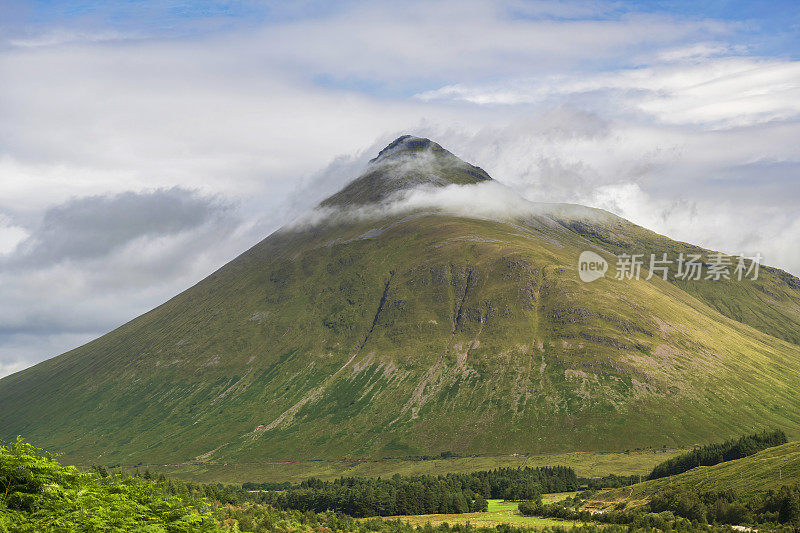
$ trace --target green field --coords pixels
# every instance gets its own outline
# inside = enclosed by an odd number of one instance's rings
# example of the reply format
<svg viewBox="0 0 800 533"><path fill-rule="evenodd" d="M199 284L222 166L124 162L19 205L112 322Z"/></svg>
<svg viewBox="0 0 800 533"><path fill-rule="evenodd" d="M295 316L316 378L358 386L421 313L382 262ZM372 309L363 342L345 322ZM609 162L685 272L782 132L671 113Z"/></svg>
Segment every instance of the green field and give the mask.
<svg viewBox="0 0 800 533"><path fill-rule="evenodd" d="M627 501L635 505L645 503L651 495L670 487L693 489L699 492L710 491L721 491L731 489L740 497L746 497L753 494L779 488L784 485L800 484L800 442L791 442L786 444L767 449L748 457L721 463L713 466L701 466L678 475L647 481L628 487L606 491L598 494L589 506L602 508L623 501Z"/></svg>
<svg viewBox="0 0 800 533"><path fill-rule="evenodd" d="M687 450L683 449L668 449L607 453L585 452L524 456L502 455L423 460L399 459L352 461L308 461L241 464L145 465L138 467L188 481L230 483L282 481L299 482L311 477L327 480L345 476L385 477L397 473L405 475L465 473L502 467L514 467L571 466L579 477L601 477L609 474L646 476L655 465ZM134 471L137 467L128 467Z"/></svg>
<svg viewBox="0 0 800 533"><path fill-rule="evenodd" d="M503 523L540 529L555 526L571 526L579 523L548 518L528 517L520 515L517 508L519 502L512 502L490 499L488 510L484 512L457 514L445 514L411 515L395 517L412 525L422 526L428 523L435 525L446 523L451 525L469 523L475 526L483 526L492 527ZM543 500L548 502L557 501L576 493L543 494Z"/></svg>

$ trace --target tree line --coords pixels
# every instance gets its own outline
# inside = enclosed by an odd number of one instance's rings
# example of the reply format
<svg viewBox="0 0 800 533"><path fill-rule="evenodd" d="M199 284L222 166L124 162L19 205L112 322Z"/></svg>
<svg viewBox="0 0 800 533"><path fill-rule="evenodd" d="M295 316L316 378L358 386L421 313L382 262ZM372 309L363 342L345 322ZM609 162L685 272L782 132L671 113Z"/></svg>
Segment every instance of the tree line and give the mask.
<svg viewBox="0 0 800 533"><path fill-rule="evenodd" d="M670 459L655 466L647 478L651 480L682 473L699 466L712 466L723 462L747 457L765 449L787 443L787 438L784 432L779 430L761 432L728 440L722 443L718 443L697 447L690 451Z"/></svg>
<svg viewBox="0 0 800 533"><path fill-rule="evenodd" d="M536 468L501 468L464 474L405 476L397 474L389 478L344 477L333 481L323 481L314 477L288 489L261 493L260 501L285 509L311 510L317 512L332 510L341 512L357 517L432 514L439 513L454 514L487 510L487 499L526 500L538 498L542 492L563 492L577 490L579 480L571 468L557 466ZM242 486L252 490L263 485L248 483Z"/></svg>
<svg viewBox="0 0 800 533"><path fill-rule="evenodd" d="M739 498L733 490L711 491L699 491L688 488L668 487L655 494L645 506L626 510L624 502L608 512L599 513L580 508L583 502L578 498L573 499L567 498L562 502L543 504L540 500L520 503L518 507L521 515L556 518L567 520L602 522L666 530L663 526L671 524L673 530L677 519L696 524L726 524L730 525L755 524L759 526L779 525L800 528L800 485L792 485L754 495L748 498Z"/></svg>
<svg viewBox="0 0 800 533"><path fill-rule="evenodd" d="M616 488L633 485L643 480L641 475L620 475L610 474L602 477L592 478L579 478L579 482L582 487L584 486L590 490L596 490Z"/></svg>
<svg viewBox="0 0 800 533"><path fill-rule="evenodd" d="M737 525L745 523L760 524L782 524L796 528L800 527L800 485L791 485L752 496L746 499L740 498L731 490L701 492L684 488L669 488L655 495L649 503L649 508L654 511L670 511L677 515L703 522L712 522Z"/></svg>

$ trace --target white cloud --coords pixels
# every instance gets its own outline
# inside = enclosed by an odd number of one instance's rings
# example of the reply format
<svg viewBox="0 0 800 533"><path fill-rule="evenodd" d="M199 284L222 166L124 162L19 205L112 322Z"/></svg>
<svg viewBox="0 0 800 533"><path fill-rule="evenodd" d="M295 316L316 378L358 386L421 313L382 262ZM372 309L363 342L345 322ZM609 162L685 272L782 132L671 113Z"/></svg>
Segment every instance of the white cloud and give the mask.
<svg viewBox="0 0 800 533"><path fill-rule="evenodd" d="M305 213L286 226L293 229L334 222L338 220L353 220L378 221L387 216L410 214L414 212L433 212L493 220L507 220L516 216L530 215L541 211L540 207L520 196L518 192L496 181L489 181L472 185L418 186L396 192L380 202L352 207L320 207Z"/></svg>
<svg viewBox="0 0 800 533"><path fill-rule="evenodd" d="M12 46L24 48L30 48L60 45L77 42L88 43L110 41L116 41L126 39L140 38L144 36L137 33L124 33L116 31L107 31L95 32L77 31L61 28L49 30L45 33L33 35L29 37L15 38L10 39L9 42Z"/></svg>
<svg viewBox="0 0 800 533"><path fill-rule="evenodd" d="M747 53L747 47L740 45L733 45L723 42L699 42L685 46L681 46L660 50L656 53L654 58L641 58L644 63L700 61L714 57L741 55Z"/></svg>
<svg viewBox="0 0 800 533"><path fill-rule="evenodd" d="M2 261L2 256L10 253L16 248L18 244L25 240L29 234L25 229L12 223L8 218L8 217L0 213L0 261Z"/></svg>
<svg viewBox="0 0 800 533"><path fill-rule="evenodd" d="M74 199L48 209L37 226L24 229L25 236L12 251L0 257L0 372L9 372L19 368L20 361L35 362L73 347L76 339L84 342L112 329L203 278L259 238L251 234L253 224L241 222L231 206L213 197L205 197L180 188Z"/></svg>
<svg viewBox="0 0 800 533"><path fill-rule="evenodd" d="M665 63L651 67L635 68L601 73L512 80L487 86L451 85L417 94L418 98L425 101L453 99L479 104L556 104L560 102L585 101L612 106L617 113L640 112L657 121L667 124L692 124L711 127L730 127L797 118L800 114L800 61L731 57L705 59L704 51L686 61Z"/></svg>
<svg viewBox="0 0 800 533"><path fill-rule="evenodd" d="M735 255L755 256L759 252L763 257L763 263L797 272L797 267L800 263L800 251L794 246L787 246L787 243L800 242L800 209L786 212L777 210L767 211L749 208L746 204L706 199L667 202L654 198L634 183L623 183L601 187L595 190L585 203L613 212L647 228L656 228L674 239Z"/></svg>
<svg viewBox="0 0 800 533"><path fill-rule="evenodd" d="M30 361L23 359L18 359L10 363L4 363L0 361L0 378L1 378L24 369L31 365ZM0 358L2 358L2 352L0 352Z"/></svg>
<svg viewBox="0 0 800 533"><path fill-rule="evenodd" d="M588 59L598 61L687 40L707 39L730 34L732 25L718 21L677 19L669 16L630 13L615 17L602 17L614 4L546 2L525 5L519 2L507 4L483 0L447 0L435 2L417 0L403 3L402 7L387 1L351 4L326 16L301 20L281 25L271 25L232 41L232 47L256 57L262 63L285 66L301 72L308 71L337 80L373 80L381 84L397 85L412 80L432 80L454 78L475 80L485 77L543 73L548 70L567 69Z"/></svg>

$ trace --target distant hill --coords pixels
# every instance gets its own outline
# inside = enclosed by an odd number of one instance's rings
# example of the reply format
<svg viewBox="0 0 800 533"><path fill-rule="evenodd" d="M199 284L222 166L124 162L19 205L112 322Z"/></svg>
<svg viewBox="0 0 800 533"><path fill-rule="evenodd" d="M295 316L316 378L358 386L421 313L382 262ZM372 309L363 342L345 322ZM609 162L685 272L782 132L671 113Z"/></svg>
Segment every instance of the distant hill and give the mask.
<svg viewBox="0 0 800 533"><path fill-rule="evenodd" d="M707 467L701 466L681 474L647 481L628 487L609 490L597 495L589 506L600 507L624 500L637 504L646 502L654 495L668 488L690 489L699 492L733 490L738 497L744 498L757 493L778 489L782 486L800 483L800 442L791 442L780 446L769 448L751 456Z"/></svg>
<svg viewBox="0 0 800 533"><path fill-rule="evenodd" d="M317 215L279 230L196 285L149 312L86 345L0 380L0 438L12 439L19 434L50 449L63 451L70 462L116 464L402 457L415 455L596 451L700 444L768 428L783 428L791 437L800 435L800 281L784 271L763 267L758 281L712 281L614 280L616 253L711 253L688 244L673 241L604 211L571 205L528 204L518 198L505 214L489 215L482 205L499 186L486 173L425 138L402 137L388 146L352 184L322 203ZM590 249L612 264L608 275L591 283L580 282L576 271L579 254ZM469 200L458 209L440 209L429 204L397 201L410 195Z"/></svg>

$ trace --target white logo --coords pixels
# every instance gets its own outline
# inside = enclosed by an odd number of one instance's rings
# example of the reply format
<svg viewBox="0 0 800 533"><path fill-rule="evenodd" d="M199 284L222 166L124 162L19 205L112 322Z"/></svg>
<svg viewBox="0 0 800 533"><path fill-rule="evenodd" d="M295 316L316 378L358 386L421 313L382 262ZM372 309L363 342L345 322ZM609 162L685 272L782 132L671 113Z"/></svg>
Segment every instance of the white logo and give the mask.
<svg viewBox="0 0 800 533"><path fill-rule="evenodd" d="M588 283L605 276L605 274L608 269L608 263L603 257L592 251L584 251L579 255L578 267L578 271L581 281Z"/></svg>

